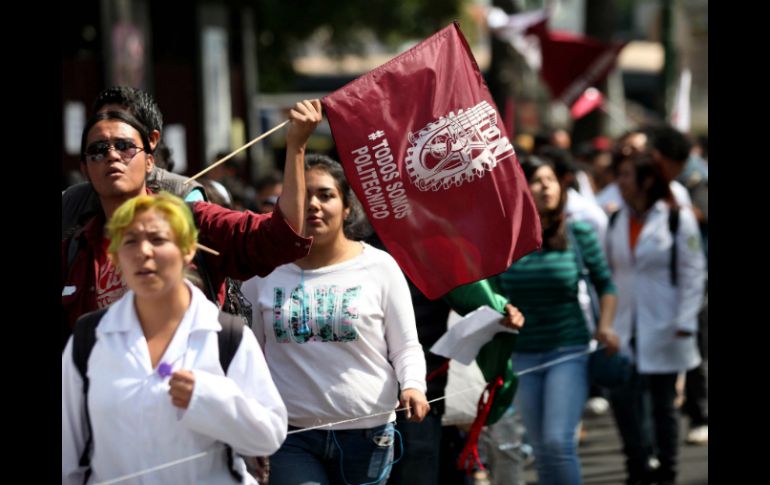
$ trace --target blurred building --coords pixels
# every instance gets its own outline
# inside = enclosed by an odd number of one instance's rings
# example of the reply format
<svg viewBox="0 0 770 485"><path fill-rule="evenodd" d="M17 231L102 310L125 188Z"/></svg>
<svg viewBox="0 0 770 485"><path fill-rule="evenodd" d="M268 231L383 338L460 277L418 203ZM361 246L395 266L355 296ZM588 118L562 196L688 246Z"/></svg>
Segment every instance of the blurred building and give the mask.
<svg viewBox="0 0 770 485"><path fill-rule="evenodd" d="M216 153L233 150L284 120L287 108L303 97L321 97L398 54L384 51L375 38L365 44L363 55L330 59L317 46L325 40L323 27L293 57L297 83L286 87L287 93L268 95L259 92L255 1L237 0L83 0L66 5L61 24L62 60L62 108L64 139L62 150L62 180L79 167L80 136L96 95L106 87L122 84L143 88L154 96L164 113L164 140L172 149L176 172L193 174L211 163ZM617 72L610 76L608 97L624 110L638 109L642 114L654 111L664 95L661 85L667 51L660 19L666 5L674 12L672 49L676 74L686 67L692 71L692 133L707 132L708 102L708 0L576 0L558 3L551 27L589 35L605 32L615 40L631 40L619 59ZM262 173L282 164L283 135L276 134L266 143L259 143L248 149L246 173L253 181ZM475 17L478 25L467 30L481 32L471 44L482 71L490 66L489 40L484 31L483 8L496 2L478 0L470 5L466 17ZM517 100L518 130L534 132L547 122L546 117L533 101L542 95ZM328 125L323 125L311 140L311 148L324 151L331 147ZM520 11L542 8L545 0L519 0ZM536 75L527 77L536 88L540 83ZM621 126L610 127L606 131L617 132Z"/></svg>
<svg viewBox="0 0 770 485"><path fill-rule="evenodd" d="M152 94L160 106L164 116L163 138L173 151L176 172L193 174L212 162L216 153L234 149L271 127L270 123L282 117L278 111L286 107L272 103L263 110L258 104L257 56L254 11L245 1L161 0L83 0L70 3L64 9L61 30L62 54L62 91L64 143L62 147L62 175L78 169L81 132L86 121L91 114L91 104L101 90L112 85L127 85L143 89ZM259 143L249 149L247 170L253 178L273 164L274 157L270 146Z"/></svg>

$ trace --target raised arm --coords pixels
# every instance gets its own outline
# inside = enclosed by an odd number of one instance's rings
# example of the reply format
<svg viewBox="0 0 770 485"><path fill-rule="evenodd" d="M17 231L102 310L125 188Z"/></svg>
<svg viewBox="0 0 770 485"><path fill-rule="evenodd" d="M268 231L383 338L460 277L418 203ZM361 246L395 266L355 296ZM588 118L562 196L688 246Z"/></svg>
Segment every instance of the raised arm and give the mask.
<svg viewBox="0 0 770 485"><path fill-rule="evenodd" d="M306 149L307 141L314 130L322 120L322 110L320 100L315 99L298 102L290 111L289 117L291 121L287 132L287 146L282 193L278 204L287 221L298 234L302 234L304 229L305 182L304 177L304 156Z"/></svg>

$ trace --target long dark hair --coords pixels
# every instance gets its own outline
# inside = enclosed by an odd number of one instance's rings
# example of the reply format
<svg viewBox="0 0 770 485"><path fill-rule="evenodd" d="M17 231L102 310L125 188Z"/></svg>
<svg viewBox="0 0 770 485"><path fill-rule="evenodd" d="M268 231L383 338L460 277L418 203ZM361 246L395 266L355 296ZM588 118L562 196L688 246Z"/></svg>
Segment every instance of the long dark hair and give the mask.
<svg viewBox="0 0 770 485"><path fill-rule="evenodd" d="M325 155L311 153L305 155L305 172L314 169L321 170L329 174L335 181L335 183L342 197L343 207L350 209L350 212L343 222L343 232L346 238L353 240L361 240L369 236L373 231L365 215L362 207L346 178L341 164L335 160Z"/></svg>
<svg viewBox="0 0 770 485"><path fill-rule="evenodd" d="M567 249L566 220L565 208L566 204L567 190L560 186L561 189L559 202L556 208L550 211L540 212L542 230L543 248L549 250L563 251ZM535 172L539 169L545 166L550 167L556 175L556 170L553 163L549 160L535 156L529 156L524 158L520 163L528 183L532 181Z"/></svg>

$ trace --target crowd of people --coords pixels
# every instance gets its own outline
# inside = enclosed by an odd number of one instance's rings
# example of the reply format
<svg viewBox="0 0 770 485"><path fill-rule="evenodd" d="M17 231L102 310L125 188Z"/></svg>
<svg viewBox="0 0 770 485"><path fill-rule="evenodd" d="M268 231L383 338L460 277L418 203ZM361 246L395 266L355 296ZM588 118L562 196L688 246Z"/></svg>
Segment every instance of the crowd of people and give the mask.
<svg viewBox="0 0 770 485"><path fill-rule="evenodd" d="M690 443L707 443L707 307L708 189L707 153L698 153L683 134L666 125L635 130L610 143L605 140L573 150L565 136L541 137L536 145L515 150L540 217L544 247L518 260L498 276L460 287L438 300L429 300L410 281L373 232L339 162L325 155L307 153L307 140L323 118L320 100L303 100L290 109L283 173L268 173L249 191L230 165L191 185L171 170L174 160L162 141L162 115L153 98L141 90L119 86L100 93L82 135L80 167L85 180L62 192L62 483L95 483L152 469L134 483L213 483L348 484L464 483L456 468L458 429L441 426L444 402L428 403L444 395L446 361L428 349L444 333L451 308L463 315L485 304L500 312L500 325L518 331L510 365L522 374L511 412L523 423L528 443L532 444L539 484L581 484L577 443L581 417L588 398L608 398L622 439L628 484L675 484L678 468L678 394L691 423ZM610 389L592 387L589 369L590 340L596 340L608 355L619 353L632 364L629 379ZM497 483L518 483L518 477L494 476L507 468L501 463L490 470Z"/></svg>

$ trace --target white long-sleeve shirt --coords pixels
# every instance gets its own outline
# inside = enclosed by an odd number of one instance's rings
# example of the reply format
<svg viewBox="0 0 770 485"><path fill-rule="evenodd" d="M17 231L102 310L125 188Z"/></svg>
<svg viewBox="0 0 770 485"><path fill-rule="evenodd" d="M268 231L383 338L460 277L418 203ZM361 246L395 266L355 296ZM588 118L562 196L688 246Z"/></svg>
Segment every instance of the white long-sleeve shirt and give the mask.
<svg viewBox="0 0 770 485"><path fill-rule="evenodd" d="M186 411L172 405L167 377L162 377L151 366L149 350L134 308L134 293L130 291L108 309L97 326L97 339L88 361L88 408L93 434L92 473L89 484L133 473L203 452L209 452L205 456L133 479L131 484L167 484L172 483L235 484L225 460L225 442L243 456L268 456L277 450L285 439L287 428L286 409L271 378L262 352L252 332L245 328L242 340L225 376L219 360L218 339L218 309L196 288L187 282L192 294L191 303L160 362L172 364L173 370L185 369L193 371L195 381L191 401ZM71 337L62 356L62 484L82 484L85 470L77 465L87 437L81 377L73 362ZM243 483L257 483L246 473L243 459L236 459L234 463L244 477Z"/></svg>
<svg viewBox="0 0 770 485"><path fill-rule="evenodd" d="M407 282L393 258L385 252L364 243L363 251L352 259L322 268L304 271L294 264L280 266L265 278L255 278L244 283L242 290L253 306L255 333L264 349L269 368L288 410L290 424L299 427L318 425L395 409L398 403L398 382L402 389L414 388L424 392L426 368L423 351L418 340L414 314ZM395 420L395 412L335 426L331 429L371 428Z"/></svg>

